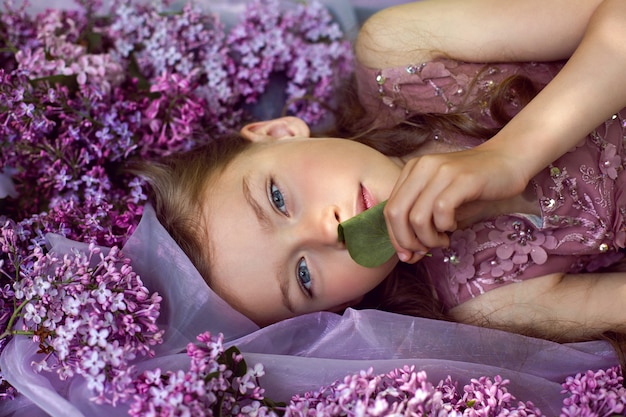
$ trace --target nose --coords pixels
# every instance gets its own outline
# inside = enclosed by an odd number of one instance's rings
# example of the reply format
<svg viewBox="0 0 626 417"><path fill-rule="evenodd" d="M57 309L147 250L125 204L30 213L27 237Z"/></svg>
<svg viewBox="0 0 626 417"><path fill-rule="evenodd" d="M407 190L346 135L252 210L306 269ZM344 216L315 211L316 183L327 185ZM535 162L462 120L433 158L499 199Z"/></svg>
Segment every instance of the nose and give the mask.
<svg viewBox="0 0 626 417"><path fill-rule="evenodd" d="M344 242L339 242L338 235L338 226L340 222L339 209L335 206L328 206L319 211L310 213L306 221L302 223L302 235L309 245L319 245L333 247L340 249L345 248Z"/></svg>

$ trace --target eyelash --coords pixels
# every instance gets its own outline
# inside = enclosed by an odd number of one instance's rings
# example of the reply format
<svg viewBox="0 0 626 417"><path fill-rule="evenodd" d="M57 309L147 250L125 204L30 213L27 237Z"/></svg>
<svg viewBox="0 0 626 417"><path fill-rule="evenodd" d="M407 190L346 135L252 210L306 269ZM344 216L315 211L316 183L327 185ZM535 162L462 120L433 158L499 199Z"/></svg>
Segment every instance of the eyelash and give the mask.
<svg viewBox="0 0 626 417"><path fill-rule="evenodd" d="M272 179L270 179L268 190L269 197L271 202L274 207L284 215L289 216L289 213L286 208L285 199L282 192L276 185ZM281 202L277 202L278 199Z"/></svg>
<svg viewBox="0 0 626 417"><path fill-rule="evenodd" d="M302 257L298 263L296 272L298 283L302 289L309 298L312 298L313 294L311 288L311 276L305 259ZM304 268L306 271L303 279L302 273Z"/></svg>
<svg viewBox="0 0 626 417"><path fill-rule="evenodd" d="M311 275L305 259L301 258L298 263L296 269L296 276L298 284L305 294L311 299L313 295L311 289ZM284 215L289 216L289 214L285 206L285 199L282 192L275 184L273 179L270 179L268 189L270 200L273 206Z"/></svg>

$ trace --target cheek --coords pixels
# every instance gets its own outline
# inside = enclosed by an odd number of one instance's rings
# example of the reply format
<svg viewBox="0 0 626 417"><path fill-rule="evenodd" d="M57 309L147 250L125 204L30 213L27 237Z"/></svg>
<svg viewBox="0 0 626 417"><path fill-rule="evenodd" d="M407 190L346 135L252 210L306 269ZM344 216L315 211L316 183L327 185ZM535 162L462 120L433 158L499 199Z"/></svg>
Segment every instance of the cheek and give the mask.
<svg viewBox="0 0 626 417"><path fill-rule="evenodd" d="M354 267L343 271L343 278L336 289L347 296L351 298L364 295L375 287L385 279L388 274L386 271L378 268L372 269L366 269L359 267Z"/></svg>

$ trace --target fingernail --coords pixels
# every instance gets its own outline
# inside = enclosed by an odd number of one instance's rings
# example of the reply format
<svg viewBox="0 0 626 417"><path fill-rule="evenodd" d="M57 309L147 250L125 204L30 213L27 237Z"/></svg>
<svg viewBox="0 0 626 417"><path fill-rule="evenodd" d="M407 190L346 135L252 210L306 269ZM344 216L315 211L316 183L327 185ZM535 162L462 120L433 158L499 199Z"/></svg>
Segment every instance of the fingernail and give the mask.
<svg viewBox="0 0 626 417"><path fill-rule="evenodd" d="M404 262L409 261L407 260L411 257L408 254L404 253L398 253L398 257L400 260L400 261Z"/></svg>

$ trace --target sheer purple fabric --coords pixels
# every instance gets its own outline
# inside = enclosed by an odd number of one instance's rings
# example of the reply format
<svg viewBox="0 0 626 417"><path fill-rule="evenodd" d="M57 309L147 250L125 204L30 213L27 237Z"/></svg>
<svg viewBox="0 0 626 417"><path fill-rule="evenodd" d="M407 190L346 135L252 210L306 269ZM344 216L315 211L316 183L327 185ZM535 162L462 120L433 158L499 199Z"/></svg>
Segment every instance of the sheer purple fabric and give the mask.
<svg viewBox="0 0 626 417"><path fill-rule="evenodd" d="M451 323L404 316L378 311L347 310L343 315L324 312L294 318L261 329L220 299L204 282L188 259L158 222L152 209L148 206L139 226L123 249L147 287L163 295L162 312L159 322L166 329L165 344L156 347L156 357L138 362L139 370L159 367L164 370L186 369L189 363L186 353L180 353L202 331L223 332L229 344L238 345L250 366L262 362L267 372L261 381L269 397L279 400L288 400L292 394L316 389L350 373L372 367L377 373L412 364L424 370L435 383L449 375L463 384L475 377L500 375L511 380L510 390L518 399L531 400L547 414L558 414L562 400L560 383L569 375L589 369L605 368L616 364L616 357L608 343L596 342L563 345L504 332ZM90 395L82 376L61 382L55 374L35 374L30 364L37 355L38 346L27 338L15 337L0 356L0 367L7 378L27 399L0 404L0 415L42 415L40 409L53 416L127 416L127 404L116 407L98 406L89 400ZM64 254L73 247L84 248L84 244L50 235L51 250Z"/></svg>

